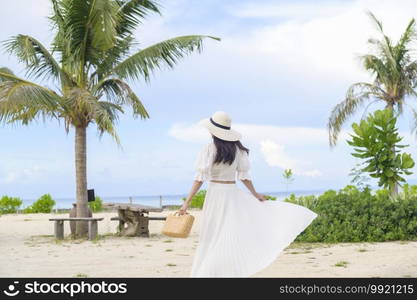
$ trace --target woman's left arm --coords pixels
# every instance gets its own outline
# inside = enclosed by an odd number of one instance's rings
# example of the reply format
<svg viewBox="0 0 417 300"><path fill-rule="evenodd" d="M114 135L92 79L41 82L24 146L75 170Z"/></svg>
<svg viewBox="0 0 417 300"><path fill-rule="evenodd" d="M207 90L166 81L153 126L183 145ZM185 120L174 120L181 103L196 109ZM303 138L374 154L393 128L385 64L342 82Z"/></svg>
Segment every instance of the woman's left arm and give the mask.
<svg viewBox="0 0 417 300"><path fill-rule="evenodd" d="M198 192L201 187L203 183L203 181L201 181L195 180L187 197L184 203L179 211L180 216L181 215L185 214L194 195Z"/></svg>

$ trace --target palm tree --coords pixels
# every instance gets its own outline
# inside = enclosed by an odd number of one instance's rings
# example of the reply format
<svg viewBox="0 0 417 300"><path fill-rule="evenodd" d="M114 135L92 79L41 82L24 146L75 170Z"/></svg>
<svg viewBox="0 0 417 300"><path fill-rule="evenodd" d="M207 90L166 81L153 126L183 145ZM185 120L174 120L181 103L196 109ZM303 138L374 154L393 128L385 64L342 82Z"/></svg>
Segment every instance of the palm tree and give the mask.
<svg viewBox="0 0 417 300"><path fill-rule="evenodd" d="M36 119L55 119L62 120L67 133L71 129L75 129L75 158L77 217L87 217L87 189L86 150L87 146L86 131L89 124L95 124L100 134L108 133L119 143L115 127L119 113L124 113L124 106L130 107L134 117L145 119L149 116L144 106L127 81L143 78L148 82L152 72L165 66L172 68L183 57L195 51L200 52L204 38L220 39L214 37L195 35L176 37L136 51L130 55L135 44L134 31L144 18L150 13L161 13L154 0L52 0L53 13L50 20L56 33L50 51L32 36L20 35L13 37L5 43L6 49L24 63L29 77L46 80L53 83L56 88L51 88L19 77L7 68L0 68L0 120L4 122L13 122L18 121L27 124ZM79 237L85 236L87 230L85 222L77 222L76 232Z"/></svg>
<svg viewBox="0 0 417 300"><path fill-rule="evenodd" d="M329 138L330 146L335 146L342 126L347 119L357 111L358 107L368 101L375 102L384 102L387 109L395 110L398 113L402 113L404 102L406 96L416 96L415 88L417 81L417 61L412 59L409 46L416 37L415 24L415 19L411 20L399 40L396 44L384 33L382 24L370 11L368 14L375 24L381 35L381 39L369 39L370 45L374 47L376 54L367 54L359 57L365 69L375 77L373 83L362 82L356 83L350 86L344 100L333 108L328 122Z"/></svg>

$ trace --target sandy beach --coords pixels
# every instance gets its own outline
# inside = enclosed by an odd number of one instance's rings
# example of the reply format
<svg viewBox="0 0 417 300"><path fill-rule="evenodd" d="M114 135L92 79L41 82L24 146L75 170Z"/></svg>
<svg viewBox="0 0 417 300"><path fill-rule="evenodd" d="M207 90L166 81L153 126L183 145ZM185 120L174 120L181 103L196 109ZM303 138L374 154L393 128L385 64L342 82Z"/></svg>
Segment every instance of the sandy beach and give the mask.
<svg viewBox="0 0 417 300"><path fill-rule="evenodd" d="M68 238L62 241L55 241L53 234L53 223L47 220L54 214L32 214L4 215L0 217L0 277L188 277L193 257L198 241L199 218L200 212L192 209L191 213L197 217L191 235L186 239L169 238L161 234L162 221L150 221L151 238L128 238L115 236L117 222L109 220L116 212L98 213L94 215L105 219L99 223L100 238L95 241L72 240ZM372 243L308 244L293 243L267 268L254 275L254 277L417 277L417 242L396 242ZM166 215L172 211L151 214L155 216ZM65 234L70 234L69 225L66 221Z"/></svg>

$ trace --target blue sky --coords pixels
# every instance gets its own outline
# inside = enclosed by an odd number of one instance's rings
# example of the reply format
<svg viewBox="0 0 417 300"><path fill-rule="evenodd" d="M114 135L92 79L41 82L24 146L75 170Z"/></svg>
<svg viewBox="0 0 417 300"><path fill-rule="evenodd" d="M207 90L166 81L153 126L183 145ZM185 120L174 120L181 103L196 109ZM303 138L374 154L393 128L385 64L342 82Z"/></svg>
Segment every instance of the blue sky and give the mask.
<svg viewBox="0 0 417 300"><path fill-rule="evenodd" d="M123 144L121 149L108 137L99 138L94 127L89 128L88 161L89 186L96 189L97 194L104 196L180 194L188 192L194 172L193 165L198 151L209 139L209 135L195 124L219 109L232 115L234 126L244 134L243 142L251 149L252 176L258 191L276 191L285 190L281 175L284 168L292 168L296 173L294 182L290 188L296 190L317 190L342 187L350 182L348 174L355 162L343 138L348 135L345 131L336 148L330 150L327 139L326 124L331 108L342 99L350 83L370 79L358 64L357 55L368 51L366 40L377 33L365 13L369 8L382 20L389 35L397 38L417 10L416 1L371 1L280 1L160 0L163 16L151 15L138 30L136 36L142 47L171 37L189 34L206 34L221 37L221 42L207 40L202 54L194 54L184 60L173 70L165 70L155 73L149 85L141 81L131 83L151 114L149 121L133 120L128 113L121 118L117 128ZM47 191L57 197L72 197L74 193L73 131L66 135L63 126L54 121L46 123L34 123L28 127L16 126L0 126L0 137L2 144L0 151L0 193L34 199ZM37 0L37 7L30 0L17 0L0 5L1 41L20 33L32 35L47 45L53 36L46 17L49 13L49 0ZM410 134L411 114L406 113L400 121L401 132L411 146L407 149L417 158L415 137ZM0 66L7 66L23 76L23 68L11 57L1 53ZM344 128L349 131L349 124L362 116L363 108ZM382 107L375 103L370 110ZM415 182L416 175L411 175L410 181ZM416 99L409 99L411 107Z"/></svg>

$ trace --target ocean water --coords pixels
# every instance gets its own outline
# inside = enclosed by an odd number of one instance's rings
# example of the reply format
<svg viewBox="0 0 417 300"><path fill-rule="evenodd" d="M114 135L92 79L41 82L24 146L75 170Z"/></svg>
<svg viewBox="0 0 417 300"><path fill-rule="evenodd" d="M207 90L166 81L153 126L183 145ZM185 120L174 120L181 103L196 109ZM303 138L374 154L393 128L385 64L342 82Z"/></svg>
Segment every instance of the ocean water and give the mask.
<svg viewBox="0 0 417 300"><path fill-rule="evenodd" d="M103 201L104 202L125 203L129 203L131 198L132 203L158 207L165 205L181 205L183 202L182 198L187 196L184 194L182 195L169 195L141 196L128 196L108 197L100 196ZM313 195L317 195L323 192L319 191L300 191L278 192L265 192L261 194L264 194L274 196L279 200L283 200L292 193L298 196ZM54 198L56 204L54 208L59 209L64 209L71 208L73 203L75 202L75 198ZM37 199L23 199L23 207L26 207L32 204Z"/></svg>

